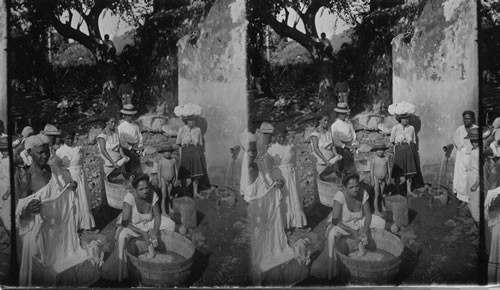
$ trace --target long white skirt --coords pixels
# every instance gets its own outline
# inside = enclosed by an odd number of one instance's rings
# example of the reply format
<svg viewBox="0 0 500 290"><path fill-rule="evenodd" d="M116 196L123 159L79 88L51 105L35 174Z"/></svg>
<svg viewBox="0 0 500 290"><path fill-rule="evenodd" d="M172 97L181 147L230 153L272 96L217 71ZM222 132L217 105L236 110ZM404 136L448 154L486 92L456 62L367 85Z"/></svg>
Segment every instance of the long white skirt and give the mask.
<svg viewBox="0 0 500 290"><path fill-rule="evenodd" d="M95 227L95 221L92 214L90 205L91 203L90 196L88 193L88 189L86 180L84 172L82 167L71 167L67 169L70 171L71 177L77 183L77 187L75 191L75 195L77 200L77 223L78 229L91 229Z"/></svg>
<svg viewBox="0 0 500 290"><path fill-rule="evenodd" d="M295 166L291 165L280 165L279 168L281 172L281 176L284 180L285 183L281 191L284 197L284 201L285 226L286 229L291 228L299 228L303 227L307 225L307 220L305 214L303 210L303 201L301 196L298 190L298 180L296 171Z"/></svg>

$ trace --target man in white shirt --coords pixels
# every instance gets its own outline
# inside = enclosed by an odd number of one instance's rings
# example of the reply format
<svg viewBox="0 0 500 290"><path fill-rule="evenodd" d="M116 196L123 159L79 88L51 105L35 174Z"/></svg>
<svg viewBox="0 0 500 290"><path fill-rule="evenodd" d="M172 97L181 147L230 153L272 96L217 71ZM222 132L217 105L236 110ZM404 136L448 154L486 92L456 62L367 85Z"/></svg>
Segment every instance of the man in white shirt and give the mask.
<svg viewBox="0 0 500 290"><path fill-rule="evenodd" d="M141 174L142 170L141 171L140 157L138 153L143 150L143 137L138 125L133 122L132 119L137 112L132 104L125 104L122 110L120 111L123 117L117 129L120 143L121 147L123 148L124 154L130 158L130 161L125 165L128 173Z"/></svg>
<svg viewBox="0 0 500 290"><path fill-rule="evenodd" d="M337 163L338 165L338 170L341 172L355 172L356 170L354 165L353 152L357 147L356 134L354 129L352 123L346 121L346 117L350 110L346 103L338 103L336 108L334 110L337 114L337 118L335 122L331 125L331 131L335 148L342 157L341 161Z"/></svg>
<svg viewBox="0 0 500 290"><path fill-rule="evenodd" d="M443 148L449 158L454 147L457 151L455 159L455 164L453 182L453 191L457 194L457 198L462 202L461 207L467 205L469 198L467 188L467 167L470 161L472 150L472 145L469 139L464 139L468 134L468 130L472 128L477 128L478 126L474 124L475 120L475 114L471 111L466 111L462 113L463 119L463 125L457 128L453 136L453 143Z"/></svg>

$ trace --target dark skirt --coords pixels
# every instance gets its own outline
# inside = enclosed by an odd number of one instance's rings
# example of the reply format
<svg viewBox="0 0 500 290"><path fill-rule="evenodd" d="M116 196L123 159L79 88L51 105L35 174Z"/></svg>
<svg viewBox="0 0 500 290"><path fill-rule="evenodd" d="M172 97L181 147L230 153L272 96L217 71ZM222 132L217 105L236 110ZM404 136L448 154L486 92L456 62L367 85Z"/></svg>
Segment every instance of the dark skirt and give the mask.
<svg viewBox="0 0 500 290"><path fill-rule="evenodd" d="M180 166L178 174L178 179L182 179L194 177L200 177L204 175L204 171L203 164L200 151L200 148L193 145L189 145L185 147L181 147L181 157Z"/></svg>
<svg viewBox="0 0 500 290"><path fill-rule="evenodd" d="M394 162L392 170L392 177L398 177L406 175L415 175L417 172L414 149L413 147L405 143L405 144L396 145L395 149Z"/></svg>

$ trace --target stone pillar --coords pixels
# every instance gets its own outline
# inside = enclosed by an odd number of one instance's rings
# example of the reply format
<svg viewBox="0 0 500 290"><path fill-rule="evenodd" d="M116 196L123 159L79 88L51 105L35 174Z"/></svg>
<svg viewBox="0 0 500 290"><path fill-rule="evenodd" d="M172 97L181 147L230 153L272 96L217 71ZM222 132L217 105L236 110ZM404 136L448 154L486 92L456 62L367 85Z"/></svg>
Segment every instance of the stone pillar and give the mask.
<svg viewBox="0 0 500 290"><path fill-rule="evenodd" d="M406 101L415 104L420 121L415 128L418 132L420 158L422 166L438 164L442 159L443 155L442 147L451 142L453 132L462 124L462 111L467 110L472 110L478 114L478 57L476 1L462 0L429 0L417 22L413 35L410 41L405 42L402 34L393 39L393 94L394 102Z"/></svg>
<svg viewBox="0 0 500 290"><path fill-rule="evenodd" d="M193 103L201 106L204 112L202 116L206 121L205 146L208 171L210 182L225 186L227 174L234 177L238 182L228 182L238 185L241 163L232 166L230 148L239 145L239 136L245 130L247 123L247 91L246 68L246 16L244 0L217 0L211 8L202 27L199 37L195 44L186 37L180 40L178 44L179 90L179 104Z"/></svg>
<svg viewBox="0 0 500 290"><path fill-rule="evenodd" d="M7 39L8 35L7 26L7 10L5 0L0 0L0 119L4 122L6 131L7 129L7 85L8 87L7 80Z"/></svg>

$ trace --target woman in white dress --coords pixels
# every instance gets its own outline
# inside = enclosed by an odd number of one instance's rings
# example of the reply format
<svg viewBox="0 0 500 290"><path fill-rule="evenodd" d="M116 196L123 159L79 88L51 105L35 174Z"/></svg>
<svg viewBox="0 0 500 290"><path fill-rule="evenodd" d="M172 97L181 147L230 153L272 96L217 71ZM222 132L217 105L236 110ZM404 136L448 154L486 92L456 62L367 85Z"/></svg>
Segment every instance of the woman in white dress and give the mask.
<svg viewBox="0 0 500 290"><path fill-rule="evenodd" d="M374 228L385 229L385 220L376 215L372 215L369 202L369 194L359 186L360 176L356 173L346 175L343 179L342 183L346 189L345 191L338 191L334 198L334 203L332 211L327 219L328 225L326 232L327 241L323 250L319 257L314 261L311 270L311 275L316 277L332 279L338 275L338 270L336 256L335 252L336 248L335 242L339 237L349 235L356 240L361 241L370 235L370 228Z"/></svg>
<svg viewBox="0 0 500 290"><path fill-rule="evenodd" d="M245 200L249 202L248 209L248 214L250 222L251 245L253 245L251 251L251 257L254 279L260 281L261 274L279 265L287 262L294 258L294 253L292 248L288 244L281 207L282 194L280 189L283 185L283 181L279 180L273 180L271 176L271 163L270 158L266 153L257 158L257 143L251 142L248 146L247 150L249 166L248 188L245 192Z"/></svg>
<svg viewBox="0 0 500 290"><path fill-rule="evenodd" d="M287 130L283 128L277 131L277 142L270 147L267 152L273 158L273 164L272 177L275 179L280 179L284 181L284 185L281 191L282 191L284 198L285 226L286 229L297 228L304 228L307 224L307 220L303 210L303 198L299 192L298 179L296 168L296 148L291 144L287 143Z"/></svg>
<svg viewBox="0 0 500 290"><path fill-rule="evenodd" d="M86 177L83 168L83 154L81 146L75 146L74 142L75 138L75 132L63 132L63 140L64 144L58 149L56 151L56 156L61 160L62 168L68 171L72 180L77 183L77 187L75 191L75 195L78 204L77 211L77 229L89 230L95 228L95 222L91 210L91 202L86 180Z"/></svg>
<svg viewBox="0 0 500 290"><path fill-rule="evenodd" d="M132 185L136 190L133 192L129 192L125 195L124 200L122 213L118 218L118 222L119 226L115 234L116 242L115 249L103 266L102 271L103 278L110 280L121 281L128 277L126 244L127 240L133 237L140 237L147 242L160 239L160 230L175 231L175 222L165 215L161 215L160 208L160 200L157 194L152 190L148 174L144 174L137 177L133 180Z"/></svg>
<svg viewBox="0 0 500 290"><path fill-rule="evenodd" d="M122 148L121 148L118 134L116 130L116 126L117 122L113 116L104 120L105 122L105 126L102 132L97 137L100 152L102 157L104 161L104 172L107 178L108 177L113 175L117 175L124 172L123 164L128 161L129 158L125 156Z"/></svg>

